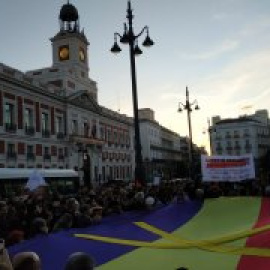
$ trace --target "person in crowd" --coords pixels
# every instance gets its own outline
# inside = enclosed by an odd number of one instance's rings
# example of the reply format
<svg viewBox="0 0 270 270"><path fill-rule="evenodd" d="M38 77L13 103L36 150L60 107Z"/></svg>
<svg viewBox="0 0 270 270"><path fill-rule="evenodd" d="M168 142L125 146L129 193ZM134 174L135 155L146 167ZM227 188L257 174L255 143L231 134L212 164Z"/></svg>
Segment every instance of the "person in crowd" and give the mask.
<svg viewBox="0 0 270 270"><path fill-rule="evenodd" d="M81 228L87 227L93 224L93 220L91 216L91 209L89 205L87 204L83 204L80 209L80 213L77 218L76 223L77 221L76 227Z"/></svg>
<svg viewBox="0 0 270 270"><path fill-rule="evenodd" d="M41 262L39 256L34 252L23 252L16 254L12 259L13 270L41 270Z"/></svg>
<svg viewBox="0 0 270 270"><path fill-rule="evenodd" d="M94 258L90 255L86 253L81 252L78 252L71 254L68 259L65 268L65 270L93 270L95 267L95 262Z"/></svg>
<svg viewBox="0 0 270 270"><path fill-rule="evenodd" d="M25 238L24 233L24 231L18 230L14 230L10 231L6 239L6 245L9 246L22 242Z"/></svg>
<svg viewBox="0 0 270 270"><path fill-rule="evenodd" d="M5 243L4 239L0 239L0 270L13 270L13 269L9 255L5 247Z"/></svg>
<svg viewBox="0 0 270 270"><path fill-rule="evenodd" d="M7 201L2 200L1 202L0 200L0 238L6 238L6 237L8 233L10 223L8 217L8 206L6 202Z"/></svg>
<svg viewBox="0 0 270 270"><path fill-rule="evenodd" d="M38 217L34 219L32 223L31 231L30 233L32 237L36 236L37 235L47 235L49 231L49 229L47 223L45 219L40 217Z"/></svg>
<svg viewBox="0 0 270 270"><path fill-rule="evenodd" d="M73 222L72 215L69 213L64 213L56 222L53 227L52 231L55 232L66 229L72 228Z"/></svg>

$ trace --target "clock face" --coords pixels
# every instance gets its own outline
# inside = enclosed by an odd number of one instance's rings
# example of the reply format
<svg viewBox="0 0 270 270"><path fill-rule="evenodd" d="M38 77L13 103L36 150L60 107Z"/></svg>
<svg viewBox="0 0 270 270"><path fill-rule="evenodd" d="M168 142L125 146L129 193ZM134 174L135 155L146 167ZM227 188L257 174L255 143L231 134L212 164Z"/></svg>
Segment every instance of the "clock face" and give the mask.
<svg viewBox="0 0 270 270"><path fill-rule="evenodd" d="M82 62L86 62L85 61L86 56L85 58L85 52L83 48L80 48L79 51L79 58Z"/></svg>
<svg viewBox="0 0 270 270"><path fill-rule="evenodd" d="M59 49L59 57L60 61L68 60L69 58L69 46L61 46Z"/></svg>

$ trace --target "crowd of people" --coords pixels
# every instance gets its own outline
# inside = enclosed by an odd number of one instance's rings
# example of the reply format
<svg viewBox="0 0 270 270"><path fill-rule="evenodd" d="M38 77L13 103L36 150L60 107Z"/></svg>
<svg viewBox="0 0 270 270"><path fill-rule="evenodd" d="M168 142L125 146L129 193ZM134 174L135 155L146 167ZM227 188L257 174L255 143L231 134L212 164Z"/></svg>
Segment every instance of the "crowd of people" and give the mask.
<svg viewBox="0 0 270 270"><path fill-rule="evenodd" d="M237 186L231 183L226 184L210 183L203 186L197 186L192 182L184 182L180 181L170 182L163 182L157 186L138 187L128 184L120 183L112 182L101 185L95 188L81 187L73 194L61 194L56 191L52 191L47 187L43 187L31 192L19 189L9 196L0 197L0 238L3 239L7 247L13 245L41 234L47 234L71 228L82 228L101 223L104 216L115 214L120 214L125 211L129 211L148 208L148 210L158 204L168 204L174 200L180 202L186 200L201 199L204 197L211 197L243 195L258 195L260 191L249 185ZM32 254L23 255L29 259L32 263L37 261L36 254ZM22 261L21 256L17 260L16 256L12 259L16 261ZM16 269L29 269L27 268L13 268ZM28 268L31 269L40 269L38 268ZM69 269L77 269L75 268L66 268ZM86 261L84 256L80 254Z"/></svg>
<svg viewBox="0 0 270 270"><path fill-rule="evenodd" d="M6 198L0 198L0 238L4 239L7 246L12 245L40 234L45 234L71 228L81 228L90 226L102 222L103 217L114 213L120 215L123 211L127 211L152 207L158 203L166 204L172 201L177 194L183 193L183 185L176 183L142 188L124 184L120 185L112 182L93 188L82 187L74 194L63 195L55 191L51 192L46 188L42 188L33 192L26 192L22 190L18 190ZM191 197L193 192L189 192Z"/></svg>

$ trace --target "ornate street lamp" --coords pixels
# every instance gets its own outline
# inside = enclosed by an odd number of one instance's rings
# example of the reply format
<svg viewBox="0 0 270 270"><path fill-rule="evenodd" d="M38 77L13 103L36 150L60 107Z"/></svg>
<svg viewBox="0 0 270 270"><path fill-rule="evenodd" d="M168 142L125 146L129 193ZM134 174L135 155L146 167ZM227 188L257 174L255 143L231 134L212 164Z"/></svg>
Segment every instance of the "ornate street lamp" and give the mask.
<svg viewBox="0 0 270 270"><path fill-rule="evenodd" d="M133 29L133 15L130 1L128 1L127 14L126 19L127 17L127 23L128 24L124 23L124 31L122 35L118 33L114 33L114 44L111 49L111 52L116 53L122 52L117 42L117 37L119 37L121 43L129 45L130 57L131 76L132 84L133 109L134 113L134 118L135 140L135 182L145 186L145 176L142 159L140 134L139 125L138 109L137 92L136 72L135 63L135 56L142 54L142 51L138 45L138 38L144 33L146 33L146 37L142 45L146 47L149 47L155 44L149 36L149 31L148 26L145 26L138 35L135 35Z"/></svg>
<svg viewBox="0 0 270 270"><path fill-rule="evenodd" d="M187 112L187 117L189 133L189 178L190 180L194 180L192 176L193 176L192 165L193 167L193 149L192 132L191 117L191 113L193 110L193 106L195 111L200 109L198 103L196 99L192 102L189 101L189 94L188 87L186 87L186 100L184 104L181 102L179 102L178 107L178 112L183 112L181 111L186 110Z"/></svg>

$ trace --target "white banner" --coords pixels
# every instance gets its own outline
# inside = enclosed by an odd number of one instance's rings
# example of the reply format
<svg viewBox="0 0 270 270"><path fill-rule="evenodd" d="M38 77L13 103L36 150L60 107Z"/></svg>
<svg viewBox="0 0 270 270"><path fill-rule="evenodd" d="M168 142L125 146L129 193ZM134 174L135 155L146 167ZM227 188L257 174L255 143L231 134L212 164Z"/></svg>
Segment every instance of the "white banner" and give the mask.
<svg viewBox="0 0 270 270"><path fill-rule="evenodd" d="M201 155L201 164L203 178L201 179L206 182L209 181L223 182L225 181L236 182L255 178L255 173L253 156L249 154L248 155L238 156L211 156Z"/></svg>

